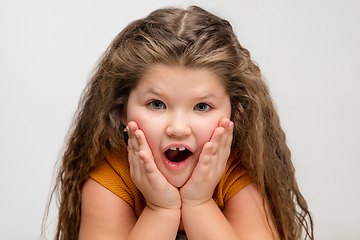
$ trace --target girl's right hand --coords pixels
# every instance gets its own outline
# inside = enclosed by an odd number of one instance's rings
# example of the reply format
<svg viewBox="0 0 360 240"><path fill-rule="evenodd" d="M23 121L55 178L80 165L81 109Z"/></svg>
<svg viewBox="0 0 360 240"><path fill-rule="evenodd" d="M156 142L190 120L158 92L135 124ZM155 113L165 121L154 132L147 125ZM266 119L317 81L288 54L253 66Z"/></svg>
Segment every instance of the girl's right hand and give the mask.
<svg viewBox="0 0 360 240"><path fill-rule="evenodd" d="M157 208L180 209L181 205L181 200L179 192L175 187L170 184L158 169L156 165L150 148L143 132L139 128L136 122L130 121L126 129L129 137L128 144L128 150L129 152L128 157L130 168L130 174L134 183L142 193L146 200L147 204L151 209L156 210Z"/></svg>

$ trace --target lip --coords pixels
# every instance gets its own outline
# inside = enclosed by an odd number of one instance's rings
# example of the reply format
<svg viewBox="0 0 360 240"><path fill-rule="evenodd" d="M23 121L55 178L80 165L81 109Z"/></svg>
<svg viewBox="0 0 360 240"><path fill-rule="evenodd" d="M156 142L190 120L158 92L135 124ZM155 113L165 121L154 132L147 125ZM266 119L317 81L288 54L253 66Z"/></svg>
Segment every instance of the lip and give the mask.
<svg viewBox="0 0 360 240"><path fill-rule="evenodd" d="M187 167L192 157L192 154L187 158L184 160L180 162L172 162L168 159L164 153L163 154L163 158L165 165L169 170L176 171L180 171Z"/></svg>
<svg viewBox="0 0 360 240"><path fill-rule="evenodd" d="M179 143L175 143L170 145L163 151L163 154L162 154L165 165L169 170L174 171L180 171L186 168L190 162L190 161L192 157L193 153L192 149L187 146L187 145ZM175 147L179 148L180 147L184 147L190 151L192 153L186 159L180 162L172 162L166 157L165 152L167 150L171 148L171 147Z"/></svg>
<svg viewBox="0 0 360 240"><path fill-rule="evenodd" d="M163 148L163 153L172 147L177 147L177 148L181 147L185 147L187 149L192 153L194 152L190 147L185 144L179 143L174 143L170 145L168 145L164 150Z"/></svg>

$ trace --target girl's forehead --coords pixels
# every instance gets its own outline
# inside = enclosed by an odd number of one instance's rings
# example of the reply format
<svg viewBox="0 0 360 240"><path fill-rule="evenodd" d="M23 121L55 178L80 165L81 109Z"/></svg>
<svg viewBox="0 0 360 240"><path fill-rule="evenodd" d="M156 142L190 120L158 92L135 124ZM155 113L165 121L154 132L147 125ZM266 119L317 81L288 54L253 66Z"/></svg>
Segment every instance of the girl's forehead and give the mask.
<svg viewBox="0 0 360 240"><path fill-rule="evenodd" d="M156 84L156 83L168 85L179 86L179 87L184 86L184 84L192 85L201 84L205 86L220 85L224 85L224 82L221 77L220 77L212 71L208 69L204 68L193 68L187 67L159 64L154 66L143 74L139 81L140 85L152 84Z"/></svg>
<svg viewBox="0 0 360 240"><path fill-rule="evenodd" d="M222 79L212 72L206 69L197 69L180 67L176 66L158 65L143 75L134 91L138 96L150 94L160 96L171 96L179 99L192 98L197 99L218 98L229 97L223 83Z"/></svg>

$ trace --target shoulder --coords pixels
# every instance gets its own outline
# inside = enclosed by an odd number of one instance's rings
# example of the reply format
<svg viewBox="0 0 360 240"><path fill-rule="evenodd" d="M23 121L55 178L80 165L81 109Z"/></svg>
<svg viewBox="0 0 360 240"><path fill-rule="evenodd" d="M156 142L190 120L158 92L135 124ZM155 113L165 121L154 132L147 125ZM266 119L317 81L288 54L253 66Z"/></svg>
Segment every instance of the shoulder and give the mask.
<svg viewBox="0 0 360 240"><path fill-rule="evenodd" d="M85 181L82 189L81 208L81 220L79 238L82 239L98 239L99 236L103 237L107 236L103 239L118 239L122 236L126 237L128 235L135 224L136 218L133 210L129 204L101 185L94 180L90 178Z"/></svg>
<svg viewBox="0 0 360 240"><path fill-rule="evenodd" d="M242 238L243 239L279 239L279 238L271 212L269 205L267 201L263 202L263 198L256 184L252 183L242 189L230 198L227 202L223 211L224 214L230 223Z"/></svg>
<svg viewBox="0 0 360 240"><path fill-rule="evenodd" d="M220 195L221 201L227 202L233 195L253 181L244 165L243 164L239 156L235 154L231 154L225 168L224 173L217 186L215 190L215 196Z"/></svg>

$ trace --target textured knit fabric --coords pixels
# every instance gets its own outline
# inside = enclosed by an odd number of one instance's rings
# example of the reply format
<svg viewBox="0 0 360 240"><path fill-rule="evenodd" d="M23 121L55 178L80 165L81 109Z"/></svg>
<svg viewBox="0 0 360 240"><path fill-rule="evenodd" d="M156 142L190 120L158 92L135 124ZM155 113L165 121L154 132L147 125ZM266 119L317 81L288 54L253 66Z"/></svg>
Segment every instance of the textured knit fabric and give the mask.
<svg viewBox="0 0 360 240"><path fill-rule="evenodd" d="M138 218L146 205L146 202L142 194L132 181L129 170L129 164L126 156L120 157L118 155L108 154L105 158L101 160L95 168L90 172L90 177L107 189L124 200L133 208L137 218ZM222 212L227 201L240 190L252 182L252 180L248 174L243 164L233 157L231 156L227 163L225 171L219 183L214 191L213 198ZM179 228L180 231L184 231L182 223Z"/></svg>

